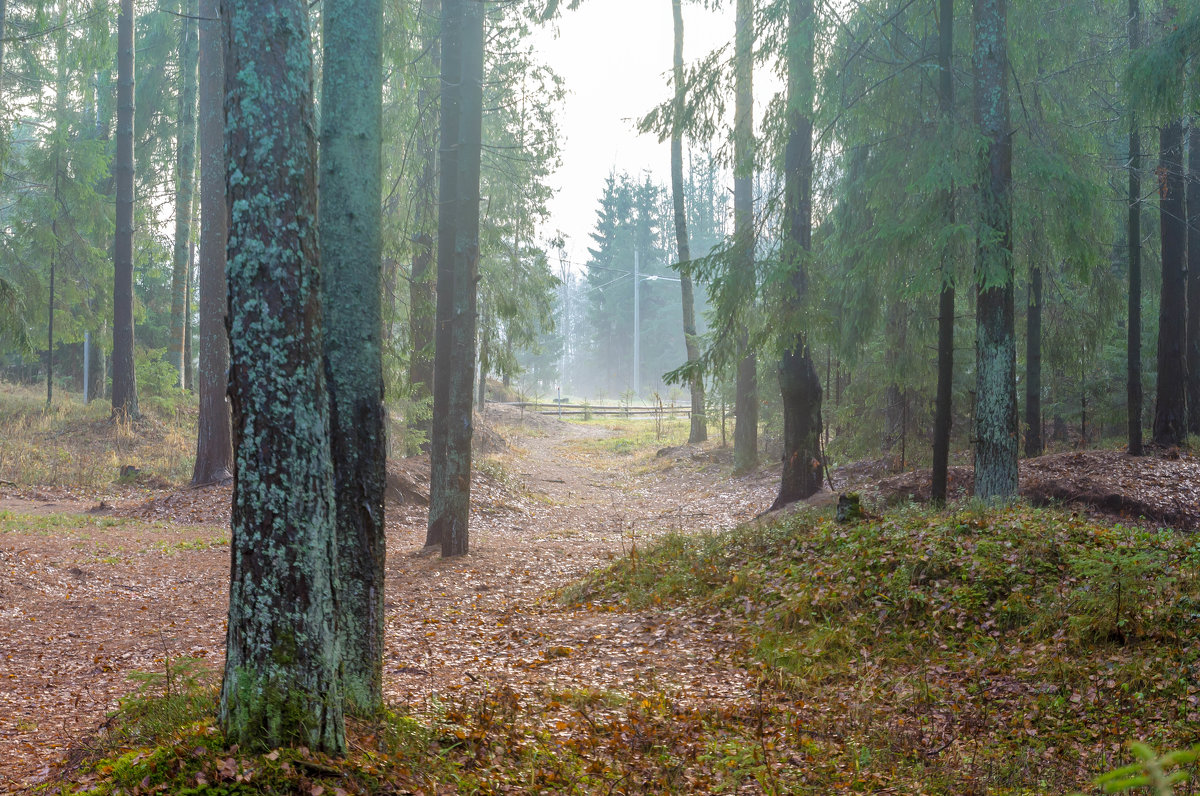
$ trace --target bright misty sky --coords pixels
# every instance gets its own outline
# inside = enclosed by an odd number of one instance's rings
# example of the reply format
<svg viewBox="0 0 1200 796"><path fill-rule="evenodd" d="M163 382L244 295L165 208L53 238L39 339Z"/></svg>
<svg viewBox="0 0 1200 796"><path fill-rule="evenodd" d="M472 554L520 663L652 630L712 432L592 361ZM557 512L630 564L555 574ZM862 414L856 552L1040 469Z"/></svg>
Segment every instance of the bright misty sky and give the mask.
<svg viewBox="0 0 1200 796"><path fill-rule="evenodd" d="M578 271L587 260L587 250L606 176L614 169L639 175L648 169L658 183L669 182L669 142L659 144L652 135L638 136L634 129L636 120L672 94L670 71L672 67L673 27L670 0L588 0L577 10L564 12L557 24L537 31L533 41L543 60L563 78L568 94L559 118L562 141L562 165L550 183L558 190L550 205L551 217L541 232L547 240L559 229L567 236L568 256ZM691 64L714 49L733 40L734 28L732 8L715 13L684 4L684 63Z"/></svg>

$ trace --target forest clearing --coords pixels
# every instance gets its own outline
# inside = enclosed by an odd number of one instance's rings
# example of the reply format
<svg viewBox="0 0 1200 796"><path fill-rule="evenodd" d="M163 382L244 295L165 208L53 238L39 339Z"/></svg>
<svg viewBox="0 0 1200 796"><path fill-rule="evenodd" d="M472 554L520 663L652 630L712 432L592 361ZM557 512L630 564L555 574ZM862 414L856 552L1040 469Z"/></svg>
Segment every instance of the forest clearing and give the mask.
<svg viewBox="0 0 1200 796"><path fill-rule="evenodd" d="M475 548L464 559L423 555L427 458L393 461L389 495L385 683L391 730L363 723L346 761L245 754L210 744L213 690L221 662L228 603L228 486L178 490L135 449L125 453L142 473L126 487L97 481L4 489L0 504L0 628L10 647L0 662L0 787L11 794L64 777L82 787L109 779L127 792L173 792L205 783L248 792L446 793L463 792L1065 793L1128 758L1131 737L1165 750L1190 742L1200 716L1196 650L1197 575L1193 537L1081 504L1056 509L958 507L942 515L901 500L892 477L854 483L880 515L845 526L832 521L830 493L784 518L753 519L772 501L777 467L731 479L728 454L717 445L687 446L685 420L669 421L660 438L652 421L564 421L491 405L485 420L492 442L475 475ZM54 424L7 423L4 474L15 477L14 445L83 462L76 440L105 444L107 420L83 421L80 406ZM1194 459L1137 459L1145 484L1193 478ZM1081 457L1108 453L1048 455L1043 479L1057 467L1065 490L1118 494L1120 487L1070 484ZM133 716L174 692L197 700L149 724ZM1128 500L1153 503L1152 488ZM136 789L146 777L167 785Z"/></svg>
<svg viewBox="0 0 1200 796"><path fill-rule="evenodd" d="M1200 61L1200 2L1128 0L0 0L0 796L575 794L1194 794L1200 792Z"/></svg>

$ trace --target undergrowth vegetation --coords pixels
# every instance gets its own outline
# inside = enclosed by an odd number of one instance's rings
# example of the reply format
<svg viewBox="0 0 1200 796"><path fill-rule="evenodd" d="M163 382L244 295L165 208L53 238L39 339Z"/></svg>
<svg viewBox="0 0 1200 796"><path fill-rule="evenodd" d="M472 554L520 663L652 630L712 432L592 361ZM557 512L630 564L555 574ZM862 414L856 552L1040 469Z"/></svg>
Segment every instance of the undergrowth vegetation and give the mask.
<svg viewBox="0 0 1200 796"><path fill-rule="evenodd" d="M85 405L72 395L61 394L47 407L44 391L0 383L0 479L21 486L103 487L120 480L122 468L133 468L133 480L160 479L178 483L189 479L194 462L197 410L189 400L147 400L141 420L111 419L111 404L106 400L97 400Z"/></svg>
<svg viewBox="0 0 1200 796"><path fill-rule="evenodd" d="M1140 740L1159 750L1193 744L1200 721L1200 548L1191 534L1098 524L1073 514L1015 505L999 509L965 508L945 514L910 507L849 526L803 513L781 524L702 537L671 536L597 574L568 594L567 600L602 607L608 602L642 608L685 603L744 634L749 657L767 683L788 695L795 733L788 745L805 750L804 793L893 788L906 793L1064 793L1128 759L1127 741Z"/></svg>

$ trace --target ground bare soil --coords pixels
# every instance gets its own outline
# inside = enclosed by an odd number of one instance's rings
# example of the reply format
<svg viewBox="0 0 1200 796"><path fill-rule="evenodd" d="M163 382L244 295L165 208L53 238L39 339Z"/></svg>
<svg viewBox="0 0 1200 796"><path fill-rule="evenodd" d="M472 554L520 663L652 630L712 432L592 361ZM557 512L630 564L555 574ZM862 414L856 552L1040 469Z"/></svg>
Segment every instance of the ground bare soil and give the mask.
<svg viewBox="0 0 1200 796"><path fill-rule="evenodd" d="M490 411L488 421L507 442L490 447L508 451L483 459L473 486L472 555L455 561L422 554L426 514L420 498L428 467L420 458L392 463L389 472L386 689L389 700L418 707L440 694L508 688L520 695L574 688L634 690L642 686L669 688L683 700L711 703L746 699L754 692L753 678L734 662L736 637L709 622L664 612L625 613L566 606L553 598L555 590L659 533L725 528L759 514L774 498L775 482L769 471L733 480L709 449L687 449L686 455L622 454L603 445L607 430L501 409ZM135 688L128 675L138 671L163 671L168 658L194 657L218 667L223 657L228 569L227 527L229 486L192 490L122 490L105 494L67 490L14 490L0 496L0 509L39 519L0 527L0 729L0 794L20 791L45 779L69 746L96 733L121 696Z"/></svg>

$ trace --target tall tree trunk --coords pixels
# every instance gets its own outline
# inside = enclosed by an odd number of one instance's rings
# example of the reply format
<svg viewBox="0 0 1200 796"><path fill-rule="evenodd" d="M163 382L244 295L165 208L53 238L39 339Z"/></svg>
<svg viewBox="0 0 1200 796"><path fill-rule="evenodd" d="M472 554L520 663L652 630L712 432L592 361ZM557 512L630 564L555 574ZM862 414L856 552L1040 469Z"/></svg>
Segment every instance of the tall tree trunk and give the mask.
<svg viewBox="0 0 1200 796"><path fill-rule="evenodd" d="M755 283L755 244L753 190L755 155L753 112L753 51L755 39L754 16L754 0L737 0L735 49L734 222L737 280L746 302L753 302ZM756 353L750 348L748 332L744 328L739 332L735 403L734 458L735 471L744 472L754 468L758 462L758 394Z"/></svg>
<svg viewBox="0 0 1200 796"><path fill-rule="evenodd" d="M116 152L112 167L116 194L113 310L114 314L112 407L114 415L135 418L139 415L134 362L133 274L134 158L134 16L133 0L121 0L118 18L118 63Z"/></svg>
<svg viewBox="0 0 1200 796"><path fill-rule="evenodd" d="M1032 458L1042 455L1043 451L1041 394L1042 388L1042 332L1043 272L1039 258L1040 250L1035 245L1032 250L1033 260L1030 265L1030 280L1027 310L1026 361L1026 424L1025 455Z"/></svg>
<svg viewBox="0 0 1200 796"><path fill-rule="evenodd" d="M1162 282L1158 334L1157 371L1157 399L1153 430L1155 445L1175 446L1183 443L1187 432L1186 371L1186 336L1187 318L1186 231L1184 193L1183 148L1183 126L1181 121L1175 121L1160 129L1160 155L1159 172L1162 182L1160 214L1162 265Z"/></svg>
<svg viewBox="0 0 1200 796"><path fill-rule="evenodd" d="M902 446L905 428L907 392L902 382L903 376L901 370L904 352L907 346L907 319L908 305L906 301L895 300L888 302L885 331L886 348L884 354L885 367L889 375L889 383L885 390L884 432L881 454L891 460L897 448ZM903 469L901 460L892 460L888 464L897 471Z"/></svg>
<svg viewBox="0 0 1200 796"><path fill-rule="evenodd" d="M935 505L944 505L947 495L948 465L952 425L954 339L956 283L951 245L948 241L940 253L941 285L939 295L937 351L937 380L933 437L931 499ZM939 21L939 52L938 56L939 76L939 109L947 154L952 151L954 102L952 63L953 47L954 0L940 0ZM952 185L946 187L942 197L944 223L948 226L955 224L954 189Z"/></svg>
<svg viewBox="0 0 1200 796"><path fill-rule="evenodd" d="M1131 112L1129 142L1129 179L1127 236L1129 249L1128 262L1127 387L1128 448L1131 455L1139 456L1143 454L1143 415L1142 354L1141 350L1142 320L1141 215L1141 145L1137 116ZM1141 45L1139 0L1129 0L1128 38L1131 52L1135 52Z"/></svg>
<svg viewBox="0 0 1200 796"><path fill-rule="evenodd" d="M190 245L195 161L196 126L195 122L197 53L197 0L185 0L181 5L184 13L180 20L179 53L180 70L178 87L175 216L175 236L173 253L170 360L179 373L179 387L186 387L186 359L184 355L186 331L185 310L188 275L188 257Z"/></svg>
<svg viewBox="0 0 1200 796"><path fill-rule="evenodd" d="M980 231L976 254L977 371L975 421L976 441L975 464L975 495L984 500L1003 499L1016 495L1018 484L1018 417L1016 396L1014 283L1012 256L1012 211L1011 188L1012 140L1009 120L1006 0L974 0L974 26L975 115L985 146L980 182Z"/></svg>
<svg viewBox="0 0 1200 796"><path fill-rule="evenodd" d="M60 187L62 149L67 137L66 98L68 89L66 43L66 24L67 14L65 1L59 3L59 31L56 37L56 62L55 107L53 142L54 157L53 198L49 268L47 373L47 406L51 405L53 396L54 350L54 328L56 288L56 263L59 245L59 217L62 209Z"/></svg>
<svg viewBox="0 0 1200 796"><path fill-rule="evenodd" d="M232 477L233 461L230 408L227 396L229 360L229 342L227 325L228 295L225 273L228 209L225 194L226 166L224 136L225 117L223 105L224 86L223 41L220 0L200 0L199 62L200 221L199 272L199 360L198 377L199 411L196 461L191 482L196 485L222 482Z"/></svg>
<svg viewBox="0 0 1200 796"><path fill-rule="evenodd" d="M489 320L485 311L482 317L482 329L479 342L479 371L478 390L476 400L476 405L480 414L483 414L486 400L486 386L487 376L491 367L490 344L488 329Z"/></svg>
<svg viewBox="0 0 1200 796"><path fill-rule="evenodd" d="M414 402L429 401L432 396L434 367L433 363L436 271L434 257L434 230L438 222L437 169L438 72L441 66L438 17L440 12L440 0L421 0L419 22L423 50L429 54L429 78L422 81L418 90L417 105L419 114L418 145L421 161L421 176L415 199L414 226L416 232L409 288L409 315L410 337L409 383L412 391L411 398ZM420 451L429 453L432 430L428 407L424 407L408 419L408 426L421 437Z"/></svg>
<svg viewBox="0 0 1200 796"><path fill-rule="evenodd" d="M437 305L430 513L428 539L441 546L443 556L465 555L468 551L473 385L475 364L476 306L479 259L480 164L481 154L484 5L476 0L443 0L443 77Z"/></svg>
<svg viewBox="0 0 1200 796"><path fill-rule="evenodd" d="M787 52L788 76L787 142L785 152L784 214L785 236L782 244L785 261L791 270L791 294L787 299L785 315L794 327L798 326L801 308L807 289L807 258L811 250L812 218L814 46L815 38L813 0L789 0ZM820 489L823 467L820 443L822 390L804 328L797 328L790 348L783 353L778 370L784 418L783 465L780 490L773 509L810 496Z"/></svg>
<svg viewBox="0 0 1200 796"><path fill-rule="evenodd" d="M1187 237L1187 363L1188 382L1187 395L1189 435L1200 436L1200 117L1193 116L1190 122L1188 144L1188 175L1186 193Z"/></svg>
<svg viewBox="0 0 1200 796"><path fill-rule="evenodd" d="M6 0L0 0L0 103L6 96L3 90L4 79L5 75L4 70L4 50L6 26Z"/></svg>
<svg viewBox="0 0 1200 796"><path fill-rule="evenodd" d="M106 376L106 364L103 349L99 341L104 331L100 330L91 334L89 350L90 361L88 371L88 394L89 402L105 398Z"/></svg>
<svg viewBox="0 0 1200 796"><path fill-rule="evenodd" d="M227 269L230 302L231 388L236 457L231 540L232 565L225 673L218 716L227 741L248 749L295 745L337 754L345 749L335 591L338 584L334 478L330 455L328 395L324 376L319 252L317 245L317 177L308 6L304 0L225 0L225 115L229 157L227 185L230 217Z"/></svg>
<svg viewBox="0 0 1200 796"><path fill-rule="evenodd" d="M195 374L192 365L194 360L192 319L194 314L193 305L193 299L196 287L196 246L194 240L190 240L188 247L187 275L183 319L183 357L184 389L190 392L195 392ZM198 201L193 198L193 206L192 229L197 229L199 225ZM198 173L194 178L194 182L198 181Z"/></svg>
<svg viewBox="0 0 1200 796"><path fill-rule="evenodd" d="M384 632L386 433L383 401L381 276L382 6L380 0L325 0L323 39L319 238L322 249L321 275L326 371L330 403L330 435L337 505L338 578L335 590L343 664L343 690L348 708L367 715L383 708L382 671Z"/></svg>
<svg viewBox="0 0 1200 796"><path fill-rule="evenodd" d="M683 330L688 361L695 364L700 357L695 316L694 286L692 277L690 245L686 217L683 174L683 123L686 107L686 92L683 55L684 29L682 13L682 0L672 0L673 23L674 27L673 74L675 92L671 142L671 172L674 220L678 252L681 289ZM697 444L707 440L703 375L697 372L690 380L691 406L689 444Z"/></svg>

